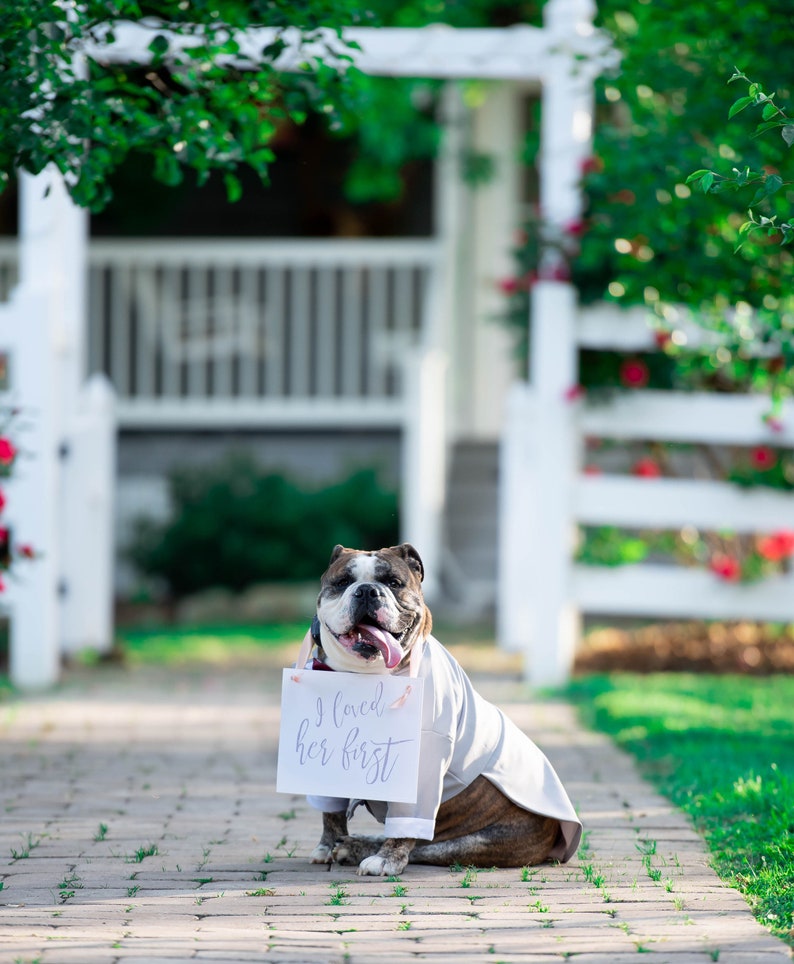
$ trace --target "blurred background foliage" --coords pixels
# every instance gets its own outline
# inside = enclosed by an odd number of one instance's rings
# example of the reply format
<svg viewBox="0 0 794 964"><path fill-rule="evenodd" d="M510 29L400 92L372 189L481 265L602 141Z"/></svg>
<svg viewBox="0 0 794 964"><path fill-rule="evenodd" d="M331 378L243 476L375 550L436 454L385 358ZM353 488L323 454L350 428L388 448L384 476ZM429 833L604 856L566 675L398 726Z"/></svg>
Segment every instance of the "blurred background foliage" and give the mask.
<svg viewBox="0 0 794 964"><path fill-rule="evenodd" d="M168 478L173 515L166 521L141 518L128 555L141 573L160 583L171 597L180 597L216 586L238 592L255 584L267 582L315 581L327 566L330 549L336 544L375 548L398 543L397 494L382 486L374 469L361 469L335 485L321 488L282 475L264 472L250 456L240 452L207 467L182 467Z"/></svg>
<svg viewBox="0 0 794 964"><path fill-rule="evenodd" d="M736 251L755 186L737 194L706 195L686 183L690 173L706 167L730 174L733 167L785 173L791 169L790 149L778 132L754 138L756 118L742 112L729 121L729 108L742 91L727 87L736 65L758 80L784 105L791 99L794 65L784 52L791 40L791 9L783 0L734 6L720 2L703 9L666 0L659 2L600 0L597 21L609 31L622 54L619 72L596 81L597 111L593 155L582 174L587 206L581 223L570 225L562 242L569 257L570 273L584 303L605 300L624 306L644 305L655 320L669 364L657 359L650 372L649 387L684 387L724 391L765 390L778 397L791 394L794 357L793 253L774 238L752 236ZM505 317L524 339L540 224L531 218L515 248L516 275L505 284L508 303ZM701 324L722 334L721 344L695 350L684 338L666 338L691 311ZM583 383L590 387L614 383L615 360L592 357L582 358ZM764 200L759 213L784 218L791 209L794 192L788 183L775 197ZM766 359L750 357L760 342L766 345Z"/></svg>

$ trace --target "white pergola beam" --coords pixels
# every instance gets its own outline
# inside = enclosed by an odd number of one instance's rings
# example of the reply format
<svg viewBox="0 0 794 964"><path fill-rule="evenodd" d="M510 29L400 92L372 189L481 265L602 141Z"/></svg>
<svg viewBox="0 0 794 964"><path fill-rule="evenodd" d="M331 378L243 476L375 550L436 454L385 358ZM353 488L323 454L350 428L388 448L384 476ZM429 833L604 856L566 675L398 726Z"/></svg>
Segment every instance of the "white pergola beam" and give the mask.
<svg viewBox="0 0 794 964"><path fill-rule="evenodd" d="M280 40L286 46L273 65L280 71L300 71L317 58L343 68L348 62L366 74L379 76L542 81L559 61L586 56L581 69L588 79L609 54L610 46L604 35L594 29L582 10L587 4L557 0L557 6L569 7L572 18L562 36L558 30L521 25L504 28L455 28L441 24L418 28L344 28L341 39L332 29L318 30L308 42L297 28L252 27L230 33L240 50L237 54L218 57L219 63L244 69L263 63L263 51ZM164 36L170 44L164 62L170 63L190 60L190 51L204 35L196 28L187 26L180 31L148 20L142 23L118 22L96 32L98 39L81 44L80 51L99 63L150 63L153 58L149 45L156 36Z"/></svg>

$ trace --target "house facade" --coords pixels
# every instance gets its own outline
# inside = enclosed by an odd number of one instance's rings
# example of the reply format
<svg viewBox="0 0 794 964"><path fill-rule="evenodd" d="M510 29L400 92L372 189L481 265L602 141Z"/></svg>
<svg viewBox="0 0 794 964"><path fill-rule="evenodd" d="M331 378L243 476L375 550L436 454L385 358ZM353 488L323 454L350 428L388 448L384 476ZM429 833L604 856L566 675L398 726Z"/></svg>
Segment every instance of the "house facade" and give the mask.
<svg viewBox="0 0 794 964"><path fill-rule="evenodd" d="M519 159L527 99L537 95L530 85L493 81L476 109L464 108L454 87L445 95L445 146L439 158L414 172L402 204L347 211L337 183L324 191L293 172L324 147L313 133L296 147L294 136L276 163L270 189L253 182L240 204L228 204L214 189L177 191L173 200L151 183L139 191L141 173L133 169L120 181L114 205L89 223L84 373L106 375L115 393L118 471L115 492L116 592L124 597L138 590L137 576L123 558L136 518L168 516L168 476L174 468L216 461L232 451L249 450L268 471L281 471L311 485L334 482L358 466L376 466L386 485L404 492L418 473L420 488L434 475L438 551L428 547L432 590L450 592L463 577L478 584L467 598L481 607L492 602L496 563L496 464L505 393L518 373L508 332L497 322L501 307L498 281L511 273L510 244L527 199ZM468 187L460 173L465 152L490 153L495 170L486 184ZM17 246L12 238L0 243L0 285L6 298L17 283ZM425 543L422 512L416 521L403 517L401 536ZM420 443L412 426L418 420L431 437Z"/></svg>
<svg viewBox="0 0 794 964"><path fill-rule="evenodd" d="M113 210L93 224L89 249L87 371L105 373L115 389L118 425L117 543L123 548L137 515L168 513L167 476L174 467L213 461L234 450L248 450L268 471L281 471L310 486L335 481L359 466L376 466L386 486L403 491L401 537L426 545L432 590L449 592L462 577L478 580L480 602L492 598L496 561L496 459L505 392L518 373L508 332L496 320L501 307L497 281L510 273L510 244L524 202L518 157L523 103L529 92L512 84L494 83L475 112L464 109L453 89L448 93L445 148L441 158L413 175L400 210L387 219L346 214L337 194L307 203L296 180L275 170L271 189L256 188L238 205L204 202L201 192L185 193L181 209L146 233L122 236ZM459 175L464 151L493 152L495 172L488 184L470 189ZM116 588L123 594L135 590L135 576L120 557ZM430 498L442 512L432 524L421 507ZM435 525L438 550L428 545L427 525ZM300 165L303 152L293 149L285 164ZM278 213L284 205L306 212L300 217Z"/></svg>

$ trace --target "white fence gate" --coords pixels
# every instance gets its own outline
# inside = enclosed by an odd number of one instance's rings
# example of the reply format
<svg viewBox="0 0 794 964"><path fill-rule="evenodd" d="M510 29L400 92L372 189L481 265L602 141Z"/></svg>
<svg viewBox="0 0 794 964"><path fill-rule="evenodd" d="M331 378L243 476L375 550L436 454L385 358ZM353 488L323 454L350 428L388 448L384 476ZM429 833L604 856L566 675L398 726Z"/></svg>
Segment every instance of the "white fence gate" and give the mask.
<svg viewBox="0 0 794 964"><path fill-rule="evenodd" d="M672 529L690 526L704 530L728 529L742 534L794 527L794 494L774 490L747 490L731 483L707 479L651 478L582 474L582 451L585 437L748 446L794 447L794 404L788 401L775 430L762 419L770 401L763 396L629 389L609 402L590 406L586 398L571 402L570 389L577 384L577 354L580 347L629 350L654 349L653 334L643 319L619 313L607 316L576 311L571 286L543 281L535 287L531 381L514 386L502 450L500 513L499 639L503 647L525 651L527 676L539 686L563 683L570 672L583 613L653 617L722 618L794 621L794 571L753 584L727 583L706 570L648 563L611 567L574 564L573 558L577 524Z"/></svg>

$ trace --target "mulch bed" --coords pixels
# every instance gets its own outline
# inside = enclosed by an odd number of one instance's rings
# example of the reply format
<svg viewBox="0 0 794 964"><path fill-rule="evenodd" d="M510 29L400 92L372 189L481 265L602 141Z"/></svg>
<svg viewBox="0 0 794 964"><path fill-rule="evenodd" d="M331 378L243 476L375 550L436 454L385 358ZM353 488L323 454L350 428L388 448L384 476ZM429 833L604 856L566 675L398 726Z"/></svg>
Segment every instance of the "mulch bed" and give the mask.
<svg viewBox="0 0 794 964"><path fill-rule="evenodd" d="M775 673L794 673L794 626L784 628L748 622L692 622L659 623L631 628L591 629L577 654L574 670L576 674L618 671L638 672L693 671L763 675Z"/></svg>

